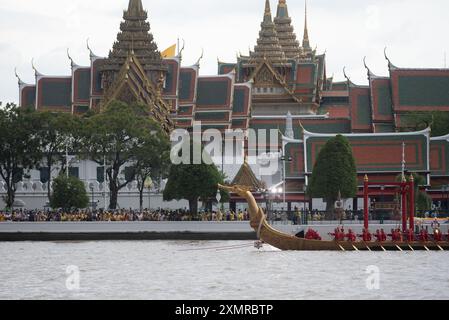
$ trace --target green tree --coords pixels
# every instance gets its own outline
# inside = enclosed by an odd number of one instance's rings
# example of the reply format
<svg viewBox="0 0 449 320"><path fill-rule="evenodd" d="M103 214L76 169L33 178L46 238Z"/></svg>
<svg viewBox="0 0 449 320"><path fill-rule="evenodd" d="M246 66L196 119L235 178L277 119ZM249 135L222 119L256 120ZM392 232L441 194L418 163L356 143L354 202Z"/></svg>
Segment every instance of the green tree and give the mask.
<svg viewBox="0 0 449 320"><path fill-rule="evenodd" d="M40 150L42 154L42 160L45 166L48 171L49 179L47 182L47 192L48 198L50 201L51 191L51 178L54 165L58 163L62 164L61 172L68 169L66 166L66 151L77 152L72 148L76 145L74 142L74 134L77 130L77 121L71 114L48 112L33 113L33 120L36 126L37 134L40 141Z"/></svg>
<svg viewBox="0 0 449 320"><path fill-rule="evenodd" d="M426 211L431 209L432 205L432 199L424 190L420 189L427 184L426 178L423 176L416 173L412 173L412 175L414 179L415 191L414 189L415 195L415 207L417 211L422 211L420 212ZM402 179L402 175L398 175L397 180L399 183ZM407 182L410 182L411 176L407 176L406 179Z"/></svg>
<svg viewBox="0 0 449 320"><path fill-rule="evenodd" d="M91 116L85 119L85 123L80 133L81 149L83 156L92 160L102 166L106 161L106 173L109 181L110 197L110 209L116 209L118 205L117 201L119 191L124 188L127 184L135 180L136 172L133 168L136 164L135 157L144 146L147 141L151 140L151 136L160 131L160 126L149 117L150 113L147 107L142 105L129 105L122 102L112 101L103 112ZM131 169L125 172L129 174L123 174L125 164L129 164Z"/></svg>
<svg viewBox="0 0 449 320"><path fill-rule="evenodd" d="M198 212L198 202L200 199L204 202L212 201L216 196L218 190L217 186L224 183L224 177L214 164L207 164L212 163L210 159L205 162L203 157L201 164L185 164L173 165L171 166L166 187L165 187L163 196L165 201L180 200L184 199L188 201L191 215L196 215ZM191 150L190 151L191 156L190 163L193 163L193 143L189 142ZM226 193L222 193L223 197L226 197Z"/></svg>
<svg viewBox="0 0 449 320"><path fill-rule="evenodd" d="M401 129L404 131L420 131L430 127L431 129L431 135L434 137L444 136L449 134L449 112L437 111L432 111L430 112L409 112L404 115L405 128Z"/></svg>
<svg viewBox="0 0 449 320"><path fill-rule="evenodd" d="M308 193L311 197L318 198L323 198L327 204L327 210L330 214L334 210L335 202L338 198L339 191L343 198L354 198L357 192L357 171L355 162L348 139L338 134L336 137L329 140L319 153L313 172L308 189Z"/></svg>
<svg viewBox="0 0 449 320"><path fill-rule="evenodd" d="M65 210L76 209L82 209L87 207L89 203L89 199L84 183L76 177L61 175L55 179L53 183L53 192L50 198L50 204L52 208L61 208Z"/></svg>
<svg viewBox="0 0 449 320"><path fill-rule="evenodd" d="M204 164L190 165L180 164L182 165L172 165L169 175L167 184L164 191L164 200L167 201L184 199L189 201L190 214L195 215L198 213L198 201L201 199L211 199L215 197L217 193L217 185L223 182L216 166Z"/></svg>
<svg viewBox="0 0 449 320"><path fill-rule="evenodd" d="M137 149L134 157L135 165L134 167L138 190L139 190L139 199L140 209L142 212L143 206L143 194L146 187L150 187L145 184L151 180L151 184L158 186L161 180L167 177L170 166L170 142L167 136L159 130L148 137L144 142L141 148Z"/></svg>
<svg viewBox="0 0 449 320"><path fill-rule="evenodd" d="M37 165L40 160L40 146L36 128L32 116L33 112L29 109L19 108L13 104L7 104L3 109L0 102L0 176L6 184L6 195L4 199L7 207L11 208L15 202L16 186L17 182L21 181L24 170L30 169Z"/></svg>

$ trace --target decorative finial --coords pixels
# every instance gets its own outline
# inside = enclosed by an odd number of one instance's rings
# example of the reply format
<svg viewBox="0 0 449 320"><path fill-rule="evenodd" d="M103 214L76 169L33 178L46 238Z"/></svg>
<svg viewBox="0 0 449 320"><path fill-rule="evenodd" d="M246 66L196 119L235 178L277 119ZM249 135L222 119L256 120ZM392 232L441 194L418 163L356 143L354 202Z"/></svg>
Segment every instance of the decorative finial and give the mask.
<svg viewBox="0 0 449 320"><path fill-rule="evenodd" d="M92 51L92 50L90 46L89 41L91 39L87 38L86 42L87 48L89 52L90 56L91 59L99 57Z"/></svg>
<svg viewBox="0 0 449 320"><path fill-rule="evenodd" d="M369 182L369 179L367 173L364 178L364 182Z"/></svg>
<svg viewBox="0 0 449 320"><path fill-rule="evenodd" d="M183 41L183 45L181 49L179 50L178 57L182 57L182 54L185 48L185 41L186 40L182 39Z"/></svg>
<svg viewBox="0 0 449 320"><path fill-rule="evenodd" d="M69 51L69 48L67 48L67 53L68 59L69 59L71 63L71 67L74 68L76 65L77 67L77 65L72 58Z"/></svg>
<svg viewBox="0 0 449 320"><path fill-rule="evenodd" d="M127 13L132 16L140 16L144 14L145 13L141 0L130 0L129 2L128 9Z"/></svg>
<svg viewBox="0 0 449 320"><path fill-rule="evenodd" d="M35 75L36 77L41 76L43 75L36 69L34 62L34 58L33 57L31 61L32 67L33 71L34 69Z"/></svg>
<svg viewBox="0 0 449 320"><path fill-rule="evenodd" d="M17 72L17 68L16 66L14 70L15 74L15 75L18 80L19 87L20 86L21 86L25 84L21 79Z"/></svg>
<svg viewBox="0 0 449 320"><path fill-rule="evenodd" d="M413 174L410 174L410 179L409 177L410 181L410 182L414 182L415 180Z"/></svg>
<svg viewBox="0 0 449 320"><path fill-rule="evenodd" d="M275 16L279 19L280 18L289 18L288 10L286 2L286 0L279 0L277 11L277 16Z"/></svg>
<svg viewBox="0 0 449 320"><path fill-rule="evenodd" d="M204 55L204 50L202 47L202 51L201 55L195 64L197 66L199 66L202 59Z"/></svg>
<svg viewBox="0 0 449 320"><path fill-rule="evenodd" d="M263 20L266 24L268 21L268 23L272 22L272 20L271 9L269 0L266 0L265 5L264 20Z"/></svg>
<svg viewBox="0 0 449 320"><path fill-rule="evenodd" d="M366 55L363 60L364 65L367 70L368 80L370 80L374 75L371 71L367 64L366 59Z"/></svg>
<svg viewBox="0 0 449 320"><path fill-rule="evenodd" d="M392 70L396 69L398 68L394 65L393 65L391 61L387 55L387 47L385 47L384 50L384 56L385 58L388 62L389 69Z"/></svg>
<svg viewBox="0 0 449 320"><path fill-rule="evenodd" d="M304 32L303 43L303 47L310 50L310 44L308 28L308 19L307 4L307 0L305 2L305 19Z"/></svg>
<svg viewBox="0 0 449 320"><path fill-rule="evenodd" d="M346 65L343 69L343 74L345 78L346 78L348 82L351 82L350 77L347 75L346 70Z"/></svg>

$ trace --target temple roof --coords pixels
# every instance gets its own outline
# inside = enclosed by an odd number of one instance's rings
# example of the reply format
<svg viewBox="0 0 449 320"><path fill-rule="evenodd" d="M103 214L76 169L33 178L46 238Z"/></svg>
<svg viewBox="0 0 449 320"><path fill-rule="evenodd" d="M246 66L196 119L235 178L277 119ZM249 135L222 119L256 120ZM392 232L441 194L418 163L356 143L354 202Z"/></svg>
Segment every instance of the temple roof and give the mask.
<svg viewBox="0 0 449 320"><path fill-rule="evenodd" d="M308 23L307 6L307 2L306 0L305 7L305 21L304 30L303 41L302 46L305 53L309 53L313 51L312 50L310 44L308 28Z"/></svg>
<svg viewBox="0 0 449 320"><path fill-rule="evenodd" d="M292 20L289 15L286 0L279 0L277 11L277 15L274 21L280 44L287 58L295 58L299 56L301 52L300 44L299 43L294 32L294 29L292 25Z"/></svg>
<svg viewBox="0 0 449 320"><path fill-rule="evenodd" d="M266 185L261 181L257 179L254 173L246 160L242 166L236 176L232 182L232 185L237 185L241 186L246 187L253 191L261 190L266 188Z"/></svg>
<svg viewBox="0 0 449 320"><path fill-rule="evenodd" d="M130 16L128 17L133 17L146 16L146 12L144 11L143 6L141 0L130 0L129 3L127 13Z"/></svg>
<svg viewBox="0 0 449 320"><path fill-rule="evenodd" d="M286 58L278 37L275 24L273 22L269 0L266 0L264 16L263 21L261 24L261 30L259 34L259 38L255 47L254 52L251 52L250 57L250 61L259 62L265 59L269 60L274 64L284 64L288 62Z"/></svg>
<svg viewBox="0 0 449 320"><path fill-rule="evenodd" d="M156 85L148 78L144 69L137 56L132 52L126 59L118 74L116 79L111 87L109 87L105 93L102 108L106 107L110 101L117 100L129 103L134 102L142 103L149 107L150 116L159 123L162 129L169 135L174 125L170 117L170 108L161 96L161 88L162 82L159 80Z"/></svg>
<svg viewBox="0 0 449 320"><path fill-rule="evenodd" d="M139 60L141 64L146 71L159 70L166 70L162 63L161 55L155 42L153 36L150 32L150 24L146 21L149 15L144 11L141 0L130 0L128 7L123 16L124 20L120 26L120 31L117 36L117 40L113 45L113 49L111 50L103 68L104 71L110 71L119 72L126 60L130 52L133 51L135 55Z"/></svg>

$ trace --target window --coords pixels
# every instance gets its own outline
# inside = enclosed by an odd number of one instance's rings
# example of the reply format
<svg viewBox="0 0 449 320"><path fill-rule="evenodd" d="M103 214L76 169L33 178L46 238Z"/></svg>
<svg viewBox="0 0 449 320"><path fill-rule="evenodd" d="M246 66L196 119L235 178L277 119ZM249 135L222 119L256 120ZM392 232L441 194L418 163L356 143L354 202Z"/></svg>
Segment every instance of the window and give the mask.
<svg viewBox="0 0 449 320"><path fill-rule="evenodd" d="M70 176L74 177L79 178L79 168L77 167L70 167L69 170L69 176Z"/></svg>
<svg viewBox="0 0 449 320"><path fill-rule="evenodd" d="M16 183L21 182L23 180L24 172L23 168L18 168L16 172L14 172L13 178L13 182Z"/></svg>
<svg viewBox="0 0 449 320"><path fill-rule="evenodd" d="M97 180L99 183L103 183L105 180L104 171L104 167L97 167Z"/></svg>
<svg viewBox="0 0 449 320"><path fill-rule="evenodd" d="M44 168L40 168L40 179L41 183L45 184L46 183L50 180L50 175L49 168L47 167L42 167Z"/></svg>
<svg viewBox="0 0 449 320"><path fill-rule="evenodd" d="M134 172L134 167L126 167L125 170L125 180L127 181L131 181L133 180Z"/></svg>

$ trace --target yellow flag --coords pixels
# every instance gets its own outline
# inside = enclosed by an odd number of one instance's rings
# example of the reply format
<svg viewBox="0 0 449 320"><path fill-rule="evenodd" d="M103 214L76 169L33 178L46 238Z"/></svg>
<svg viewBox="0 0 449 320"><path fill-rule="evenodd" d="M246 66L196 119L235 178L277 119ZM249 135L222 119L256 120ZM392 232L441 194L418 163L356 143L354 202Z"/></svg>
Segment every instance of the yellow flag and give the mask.
<svg viewBox="0 0 449 320"><path fill-rule="evenodd" d="M161 54L162 58L171 58L175 57L176 53L176 49L177 45L175 44L164 50Z"/></svg>

